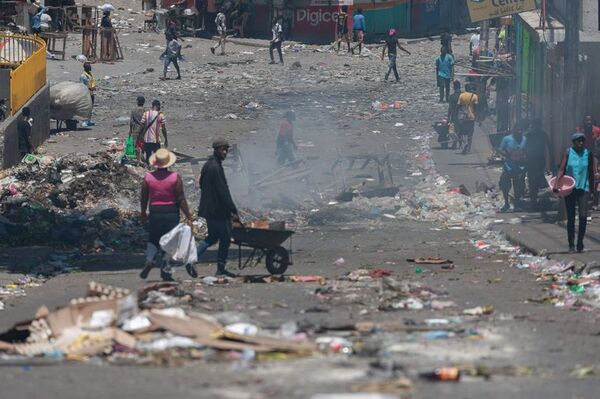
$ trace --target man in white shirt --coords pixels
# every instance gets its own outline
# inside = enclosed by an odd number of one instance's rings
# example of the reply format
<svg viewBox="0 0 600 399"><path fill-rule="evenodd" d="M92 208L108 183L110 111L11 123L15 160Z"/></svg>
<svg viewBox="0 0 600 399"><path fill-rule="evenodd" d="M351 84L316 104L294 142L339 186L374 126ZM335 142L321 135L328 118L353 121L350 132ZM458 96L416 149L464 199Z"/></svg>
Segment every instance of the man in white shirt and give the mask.
<svg viewBox="0 0 600 399"><path fill-rule="evenodd" d="M281 23L282 17L277 17L273 19L273 25L272 29L273 37L272 41L270 43L270 49L269 49L271 61L270 64L275 64L273 49L277 49L280 61L281 65L284 63L282 53L281 47L283 39L283 31Z"/></svg>
<svg viewBox="0 0 600 399"><path fill-rule="evenodd" d="M473 55L473 51L476 51L474 50L479 49L480 43L480 29L476 29L478 30L471 36L470 43L470 55Z"/></svg>

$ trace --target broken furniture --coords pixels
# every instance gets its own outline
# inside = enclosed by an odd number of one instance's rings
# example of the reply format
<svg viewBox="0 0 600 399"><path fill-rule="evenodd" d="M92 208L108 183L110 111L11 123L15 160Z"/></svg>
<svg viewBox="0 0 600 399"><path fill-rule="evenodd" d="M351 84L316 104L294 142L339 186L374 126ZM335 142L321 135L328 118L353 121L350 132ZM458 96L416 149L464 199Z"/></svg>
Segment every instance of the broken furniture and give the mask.
<svg viewBox="0 0 600 399"><path fill-rule="evenodd" d="M45 40L47 44L47 51L56 56L60 56L64 62L66 52L65 51L68 34L64 32L41 32L39 36ZM56 47L56 43L58 39L59 45L58 50ZM62 50L61 45L60 41L62 41Z"/></svg>

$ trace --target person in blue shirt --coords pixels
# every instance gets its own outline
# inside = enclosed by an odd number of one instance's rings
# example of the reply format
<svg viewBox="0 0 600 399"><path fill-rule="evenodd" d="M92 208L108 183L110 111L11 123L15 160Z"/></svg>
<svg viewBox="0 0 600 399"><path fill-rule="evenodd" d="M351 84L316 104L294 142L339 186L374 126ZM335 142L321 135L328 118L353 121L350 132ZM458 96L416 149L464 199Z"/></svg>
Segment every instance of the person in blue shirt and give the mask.
<svg viewBox="0 0 600 399"><path fill-rule="evenodd" d="M366 29L366 23L365 18L363 14L363 9L358 9L356 14L352 17L353 25L353 32L358 43L351 49L352 54L354 54L354 50L358 47L360 56L362 49L362 44L364 40L364 36Z"/></svg>
<svg viewBox="0 0 600 399"><path fill-rule="evenodd" d="M437 84L439 88L440 96L440 103L444 103L444 99L447 103L449 98L450 92L450 84L454 76L454 58L448 51L446 47L442 47L440 56L436 60L436 70Z"/></svg>
<svg viewBox="0 0 600 399"><path fill-rule="evenodd" d="M48 9L47 7L39 7L36 13L32 17L31 23L32 27L32 33L35 34L39 35L42 31L41 26L41 18L43 14L45 14Z"/></svg>
<svg viewBox="0 0 600 399"><path fill-rule="evenodd" d="M583 242L586 231L587 221L587 209L590 193L593 193L595 164L593 155L586 147L586 138L584 133L577 132L572 135L572 146L565 151L553 189L554 192L559 192L559 180L565 175L574 178L576 183L573 191L569 195L565 197L565 201L567 216L567 231L569 250L570 253L576 252L583 252L584 248ZM577 240L577 247L575 247L575 211L578 207L579 215L579 224Z"/></svg>
<svg viewBox="0 0 600 399"><path fill-rule="evenodd" d="M524 180L526 168L526 161L525 156L527 143L520 126L514 128L513 133L504 137L497 151L502 154L505 160L503 166L503 171L500 178L499 187L502 192L504 200L504 205L501 209L501 213L510 210L509 197L509 193L512 185L514 189L514 210L518 211L518 204L523 196L524 190Z"/></svg>

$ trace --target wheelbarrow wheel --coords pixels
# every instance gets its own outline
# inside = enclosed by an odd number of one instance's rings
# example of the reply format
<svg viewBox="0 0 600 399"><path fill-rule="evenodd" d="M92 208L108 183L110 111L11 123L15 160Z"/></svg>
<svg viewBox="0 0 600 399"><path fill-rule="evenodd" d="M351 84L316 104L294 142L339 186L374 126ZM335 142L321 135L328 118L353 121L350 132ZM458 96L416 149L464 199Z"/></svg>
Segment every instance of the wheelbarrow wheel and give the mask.
<svg viewBox="0 0 600 399"><path fill-rule="evenodd" d="M267 251L265 262L266 262L266 267L269 273L274 274L272 275L284 274L287 269L289 265L289 256L288 251L282 247L278 247Z"/></svg>

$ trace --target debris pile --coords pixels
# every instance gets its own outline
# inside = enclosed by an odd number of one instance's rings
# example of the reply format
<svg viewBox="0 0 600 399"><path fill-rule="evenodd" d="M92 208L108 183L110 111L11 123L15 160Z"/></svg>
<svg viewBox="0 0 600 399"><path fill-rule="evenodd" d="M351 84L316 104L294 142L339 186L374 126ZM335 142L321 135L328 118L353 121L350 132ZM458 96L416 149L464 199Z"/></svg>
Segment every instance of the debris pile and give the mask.
<svg viewBox="0 0 600 399"><path fill-rule="evenodd" d="M118 247L127 248L143 244L143 231L140 225L133 221L133 209L137 208L140 184L144 168L116 163L113 157L107 153L99 153L94 155L69 156L53 160L45 158L32 164L23 164L2 173L0 180L0 236L5 244L16 246L26 244L31 245L40 243L77 246L87 250L100 250L109 247Z"/></svg>
<svg viewBox="0 0 600 399"><path fill-rule="evenodd" d="M513 266L520 269L529 269L536 275L538 280L548 283L544 297L529 299L534 302L551 303L558 307L573 308L587 311L600 309L600 265L595 263L589 264L581 264L575 261L564 262L526 254L518 254L513 257Z"/></svg>
<svg viewBox="0 0 600 399"><path fill-rule="evenodd" d="M312 354L316 348L305 340L285 339L260 333L257 329L242 329L238 326L226 326L211 316L185 311L180 305L193 299L194 294L185 292L175 283L159 283L145 287L136 294L129 290L90 282L86 297L71 300L70 304L50 312L44 305L37 311L34 320L15 325L12 329L0 335L0 350L4 358L45 357L57 360L83 361L95 357L114 363L125 364L167 364L196 359L210 359L214 360L239 358L243 355L245 360L260 359L260 354L284 353L300 356Z"/></svg>

